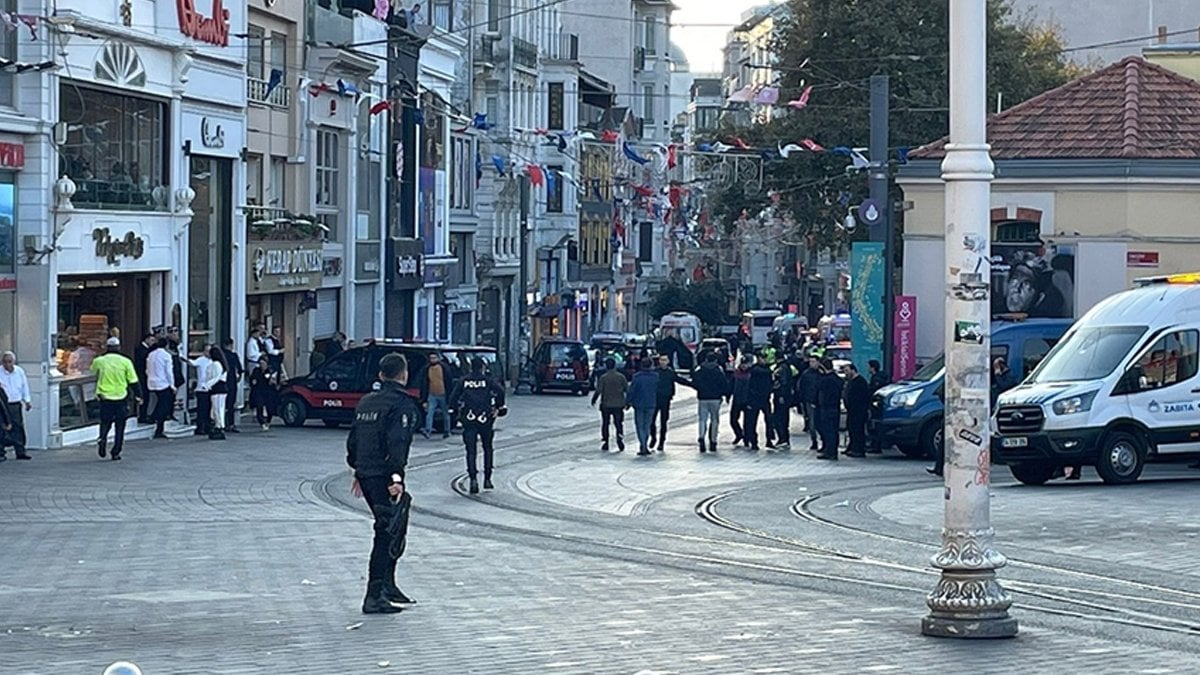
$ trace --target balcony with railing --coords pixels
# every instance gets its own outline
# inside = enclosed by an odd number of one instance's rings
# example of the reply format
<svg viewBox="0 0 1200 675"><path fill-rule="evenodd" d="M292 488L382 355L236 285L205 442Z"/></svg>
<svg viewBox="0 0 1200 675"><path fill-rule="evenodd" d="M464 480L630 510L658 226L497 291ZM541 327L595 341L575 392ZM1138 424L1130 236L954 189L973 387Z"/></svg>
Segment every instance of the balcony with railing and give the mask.
<svg viewBox="0 0 1200 675"><path fill-rule="evenodd" d="M538 66L538 50L537 45L523 39L514 37L512 40L512 54L514 64L520 66L531 69L536 70Z"/></svg>
<svg viewBox="0 0 1200 675"><path fill-rule="evenodd" d="M290 87L281 83L273 88L269 88L269 82L258 78L247 77L247 96L250 101L281 108L289 108L291 104L292 94Z"/></svg>

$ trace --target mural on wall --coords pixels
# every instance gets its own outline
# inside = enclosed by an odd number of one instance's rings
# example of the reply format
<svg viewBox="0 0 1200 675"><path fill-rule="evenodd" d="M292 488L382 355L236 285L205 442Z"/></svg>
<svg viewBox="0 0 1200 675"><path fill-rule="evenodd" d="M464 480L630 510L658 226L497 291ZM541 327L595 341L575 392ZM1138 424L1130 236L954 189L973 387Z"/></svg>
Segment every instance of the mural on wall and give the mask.
<svg viewBox="0 0 1200 675"><path fill-rule="evenodd" d="M1019 314L1040 318L1074 318L1075 291L1075 248L1071 245L1055 245L1037 241L1014 243L991 242L991 259L992 315Z"/></svg>

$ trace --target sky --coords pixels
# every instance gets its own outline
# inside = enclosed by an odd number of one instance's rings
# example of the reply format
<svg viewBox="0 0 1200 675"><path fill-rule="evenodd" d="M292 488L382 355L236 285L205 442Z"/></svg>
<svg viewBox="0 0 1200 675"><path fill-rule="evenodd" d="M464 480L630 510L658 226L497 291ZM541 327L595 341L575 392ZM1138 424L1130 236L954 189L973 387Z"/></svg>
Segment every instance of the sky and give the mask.
<svg viewBox="0 0 1200 675"><path fill-rule="evenodd" d="M674 0L680 9L672 15L672 24L725 24L721 27L680 26L672 28L672 40L682 48L688 57L692 72L720 72L722 63L722 50L729 30L740 21L741 13L756 5L765 4L767 0Z"/></svg>

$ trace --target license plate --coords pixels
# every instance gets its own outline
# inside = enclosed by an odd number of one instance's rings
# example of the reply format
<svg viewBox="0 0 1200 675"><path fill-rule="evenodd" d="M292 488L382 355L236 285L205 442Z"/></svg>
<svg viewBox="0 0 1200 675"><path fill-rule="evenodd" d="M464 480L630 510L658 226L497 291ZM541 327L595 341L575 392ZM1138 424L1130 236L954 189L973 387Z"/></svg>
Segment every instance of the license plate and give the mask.
<svg viewBox="0 0 1200 675"><path fill-rule="evenodd" d="M1002 447L1007 448L1013 448L1028 447L1028 439L1025 437L1004 437L1001 442Z"/></svg>
<svg viewBox="0 0 1200 675"><path fill-rule="evenodd" d="M570 381L575 379L575 376L573 372L568 371L566 372L558 372L556 375L556 379L560 381Z"/></svg>

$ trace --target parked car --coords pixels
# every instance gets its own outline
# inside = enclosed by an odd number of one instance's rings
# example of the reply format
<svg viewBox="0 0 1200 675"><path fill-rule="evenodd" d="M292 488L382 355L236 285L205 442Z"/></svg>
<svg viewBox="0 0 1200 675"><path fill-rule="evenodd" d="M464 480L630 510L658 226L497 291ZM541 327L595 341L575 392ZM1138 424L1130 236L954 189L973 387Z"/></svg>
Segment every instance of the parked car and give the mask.
<svg viewBox="0 0 1200 675"><path fill-rule="evenodd" d="M485 361L492 376L503 380L495 348L487 347L406 342L393 340L376 340L362 346L350 348L327 360L307 375L293 378L285 383L280 394L279 415L287 426L298 427L311 419L321 420L326 426L335 427L352 422L355 409L362 397L378 388L379 361L388 353L401 353L409 365L408 392L416 397L420 396L420 384L427 368L430 354L438 354L448 374L448 386L467 372L471 360L477 357Z"/></svg>
<svg viewBox="0 0 1200 675"><path fill-rule="evenodd" d="M537 394L547 390L564 390L583 395L590 390L590 370L587 353L583 342L566 338L546 338L539 343L531 358L533 392Z"/></svg>

